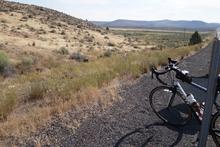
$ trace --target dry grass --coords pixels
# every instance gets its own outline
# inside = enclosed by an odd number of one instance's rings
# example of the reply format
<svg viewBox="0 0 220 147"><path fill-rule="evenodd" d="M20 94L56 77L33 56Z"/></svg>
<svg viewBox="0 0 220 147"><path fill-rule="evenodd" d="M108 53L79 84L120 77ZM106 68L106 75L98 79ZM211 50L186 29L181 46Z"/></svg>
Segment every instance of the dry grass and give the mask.
<svg viewBox="0 0 220 147"><path fill-rule="evenodd" d="M9 61L8 57L4 52L0 51L0 73L2 74L5 70L5 68L9 65Z"/></svg>
<svg viewBox="0 0 220 147"><path fill-rule="evenodd" d="M71 64L64 64L46 73L33 73L26 75L24 75L15 80L8 83L9 86L12 82L17 84L12 87L17 90L12 96L11 89L4 89L6 93L10 93L10 95L5 95L9 98L2 104L5 108L0 110L3 117L8 120L1 123L0 136L17 136L24 135L35 130L42 124L52 116L57 113L67 111L68 109L93 102L99 101L100 94L96 91L104 86L109 84L112 80L118 77L128 76L137 77L141 74L148 71L152 65L157 66L166 63L168 57L176 58L177 57L181 58L188 55L192 52L197 51L201 48L200 44L195 46L185 47L174 49L158 51L145 51L133 53L129 53L125 56L119 55L115 55L108 58L101 58L95 61L87 63L79 63L74 66ZM24 104L27 105L24 112L20 114L13 113L9 116L10 112L15 111ZM36 104L32 105L33 100L39 100ZM103 104L106 100L107 99L102 99Z"/></svg>
<svg viewBox="0 0 220 147"><path fill-rule="evenodd" d="M16 103L17 97L16 92L15 94L15 90L10 88L9 90L1 90L1 94L0 109L0 119L4 120L5 119L6 119L8 115L14 108Z"/></svg>

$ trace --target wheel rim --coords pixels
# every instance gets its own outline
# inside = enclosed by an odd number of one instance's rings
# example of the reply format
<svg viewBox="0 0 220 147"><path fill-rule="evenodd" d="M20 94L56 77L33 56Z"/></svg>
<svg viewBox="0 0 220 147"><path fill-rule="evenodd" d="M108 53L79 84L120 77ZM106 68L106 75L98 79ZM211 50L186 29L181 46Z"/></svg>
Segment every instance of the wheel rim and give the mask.
<svg viewBox="0 0 220 147"><path fill-rule="evenodd" d="M175 94L174 93L171 87L159 87L152 91L150 98L151 106L156 114L157 114L157 116L165 122L174 125L183 125L185 124L190 120L191 116L191 112L190 108L186 105L180 96L180 94L179 93ZM169 107L169 103L172 98L173 98L173 102L172 102Z"/></svg>

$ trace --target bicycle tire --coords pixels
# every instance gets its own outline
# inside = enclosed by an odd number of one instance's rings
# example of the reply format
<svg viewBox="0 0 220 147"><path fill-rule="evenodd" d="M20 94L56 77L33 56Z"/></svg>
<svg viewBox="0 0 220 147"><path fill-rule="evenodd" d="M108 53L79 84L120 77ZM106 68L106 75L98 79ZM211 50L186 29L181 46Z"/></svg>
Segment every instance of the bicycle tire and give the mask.
<svg viewBox="0 0 220 147"><path fill-rule="evenodd" d="M217 146L219 147L220 145L220 113L218 112L216 112L212 117L211 121L211 125L209 126L211 127L210 130L211 128L210 132L214 141L216 145Z"/></svg>
<svg viewBox="0 0 220 147"><path fill-rule="evenodd" d="M150 92L149 98L150 104L150 105L156 115L163 121L168 124L173 125L180 126L185 125L190 121L192 117L192 113L191 109L184 101L181 95L178 91L175 90L175 88L168 86L160 86L155 88ZM168 106L168 102L172 104Z"/></svg>

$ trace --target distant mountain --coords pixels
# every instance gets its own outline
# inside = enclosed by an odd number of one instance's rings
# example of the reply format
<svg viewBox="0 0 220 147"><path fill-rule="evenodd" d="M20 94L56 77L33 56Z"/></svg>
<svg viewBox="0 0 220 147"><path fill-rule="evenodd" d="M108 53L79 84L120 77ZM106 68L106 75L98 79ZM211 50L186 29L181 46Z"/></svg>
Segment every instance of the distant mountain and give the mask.
<svg viewBox="0 0 220 147"><path fill-rule="evenodd" d="M118 27L135 28L170 28L170 29L174 28L178 29L182 28L189 29L209 29L213 30L218 28L219 26L220 28L220 23L208 23L201 21L194 21L196 20L190 21L181 20L179 21L166 20L152 21L145 21L129 20L117 19L119 20L111 21L94 21L91 23L95 23L93 24L104 27Z"/></svg>

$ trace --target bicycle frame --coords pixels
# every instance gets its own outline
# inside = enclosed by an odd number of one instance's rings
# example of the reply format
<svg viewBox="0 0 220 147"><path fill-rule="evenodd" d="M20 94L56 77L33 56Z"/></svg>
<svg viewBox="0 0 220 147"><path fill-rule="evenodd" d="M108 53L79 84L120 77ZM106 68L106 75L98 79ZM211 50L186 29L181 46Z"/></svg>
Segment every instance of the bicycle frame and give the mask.
<svg viewBox="0 0 220 147"><path fill-rule="evenodd" d="M183 96L183 100L187 103L186 98L187 100L187 94L181 85L179 81L173 81L173 86L179 90L179 91L182 95ZM189 83L189 84L198 89L204 92L207 92L207 88L204 87L194 82L193 82ZM218 112L220 113L220 104L219 106L215 100L214 104Z"/></svg>
<svg viewBox="0 0 220 147"><path fill-rule="evenodd" d="M174 81L174 84L173 84L180 92L184 97L184 102L186 100L187 96L187 94L181 85L179 81ZM196 83L192 82L189 84L205 92L207 92L207 88L204 87Z"/></svg>

